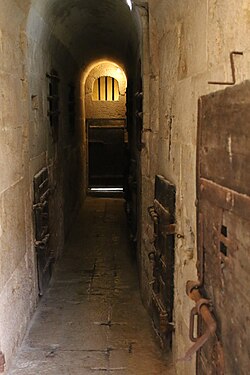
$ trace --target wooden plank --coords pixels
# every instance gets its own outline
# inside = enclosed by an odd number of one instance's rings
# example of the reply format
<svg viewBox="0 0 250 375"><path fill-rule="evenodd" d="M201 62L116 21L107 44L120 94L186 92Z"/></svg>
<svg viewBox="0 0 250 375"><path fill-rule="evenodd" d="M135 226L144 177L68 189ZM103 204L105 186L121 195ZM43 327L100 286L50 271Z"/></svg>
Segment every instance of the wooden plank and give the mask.
<svg viewBox="0 0 250 375"><path fill-rule="evenodd" d="M250 154L250 81L246 81L240 85L212 94L205 96L201 98L200 132L199 159L201 176L240 193L250 195L250 162L249 164Z"/></svg>
<svg viewBox="0 0 250 375"><path fill-rule="evenodd" d="M250 197L246 195L237 192L215 183L204 178L200 178L200 199L201 201L205 200L210 202L216 206L225 209L223 210L233 211L235 215L243 218L246 220L250 221Z"/></svg>

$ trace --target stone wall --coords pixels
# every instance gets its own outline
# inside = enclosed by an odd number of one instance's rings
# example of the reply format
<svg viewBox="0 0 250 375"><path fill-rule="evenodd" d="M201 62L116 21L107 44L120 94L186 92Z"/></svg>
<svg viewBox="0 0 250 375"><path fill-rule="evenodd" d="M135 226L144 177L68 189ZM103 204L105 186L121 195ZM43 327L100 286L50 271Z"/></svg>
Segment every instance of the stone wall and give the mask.
<svg viewBox="0 0 250 375"><path fill-rule="evenodd" d="M21 8L17 1L1 2L0 21L0 44L1 58L0 77L1 81L0 98L1 115L0 120L0 168L1 172L0 183L0 306L0 349L5 353L7 362L15 348L21 340L35 302L35 278L34 255L28 242L28 235L31 225L26 225L30 216L30 201L28 181L28 131L29 116L28 112L29 104L28 95L27 78L24 61L27 53L27 42L25 32L26 10L24 4Z"/></svg>
<svg viewBox="0 0 250 375"><path fill-rule="evenodd" d="M43 167L49 167L51 191L50 202L51 246L56 257L60 255L64 242L64 235L67 231L80 204L83 182L81 129L78 119L80 115L80 105L76 103L76 124L73 132L69 129L68 102L69 84L75 84L76 97L80 97L80 79L79 68L65 47L54 37L44 19L41 11L33 7L29 10L29 2L9 0L1 3L0 10L1 89L0 102L1 111L0 124L0 167L1 171L0 188L0 349L5 353L7 370L12 356L22 339L38 299L32 204L33 206L33 177ZM48 115L48 79L45 75L53 69L57 70L60 78L59 87L60 102L59 107L60 112L58 141L53 140Z"/></svg>
<svg viewBox="0 0 250 375"><path fill-rule="evenodd" d="M147 207L152 204L155 173L162 175L177 186L176 212L177 230L184 238L176 238L175 289L175 309L174 313L175 329L173 352L175 360L183 356L184 352L191 344L188 338L189 314L193 305L186 296L185 289L186 281L190 279L197 280L196 265L196 157L197 105L199 96L227 87L208 84L208 81L231 81L231 73L229 55L231 51L242 51L244 56L235 56L236 78L238 82L250 77L250 44L249 37L250 31L249 2L244 0L237 1L233 0L197 0L181 1L149 0L149 39L145 38L144 44L148 46L144 52L144 63L150 56L149 71L144 71L145 77L144 113L145 117L143 135L145 147L142 153L142 250L142 285L144 285L144 298L146 302L149 297L148 283L152 277L152 270L147 258L149 247L149 241L152 237L152 224L147 214ZM177 373L195 373L194 360L190 363L175 362ZM157 149L158 153L153 152Z"/></svg>

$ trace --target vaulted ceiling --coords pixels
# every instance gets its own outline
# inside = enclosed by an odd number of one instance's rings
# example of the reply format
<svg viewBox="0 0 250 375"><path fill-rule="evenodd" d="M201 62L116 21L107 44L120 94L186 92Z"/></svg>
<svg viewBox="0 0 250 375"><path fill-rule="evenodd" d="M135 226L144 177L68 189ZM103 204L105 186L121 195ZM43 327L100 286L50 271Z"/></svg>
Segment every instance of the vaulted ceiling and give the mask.
<svg viewBox="0 0 250 375"><path fill-rule="evenodd" d="M93 60L102 58L106 58L114 60L120 63L126 68L132 62L138 47L138 31L139 27L136 12L132 12L126 0L32 0L33 11L36 11L39 15L48 25L53 35L64 44L73 56L80 66L85 66Z"/></svg>

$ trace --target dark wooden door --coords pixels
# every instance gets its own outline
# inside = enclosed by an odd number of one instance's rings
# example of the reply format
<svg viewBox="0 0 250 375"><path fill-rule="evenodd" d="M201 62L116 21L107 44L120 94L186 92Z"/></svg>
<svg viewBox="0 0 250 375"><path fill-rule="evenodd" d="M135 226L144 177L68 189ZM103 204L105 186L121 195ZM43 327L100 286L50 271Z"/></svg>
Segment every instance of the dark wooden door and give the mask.
<svg viewBox="0 0 250 375"><path fill-rule="evenodd" d="M126 104L127 110L127 125L128 133L127 164L125 170L125 183L124 196L126 200L126 211L129 225L131 241L135 250L135 255L137 251L137 245L141 240L141 234L138 228L138 213L141 209L141 194L140 196L141 188L141 157L140 153L142 149L143 113L143 92L141 72L141 61L139 61L137 67L137 75L135 80L128 80L127 93L127 100Z"/></svg>
<svg viewBox="0 0 250 375"><path fill-rule="evenodd" d="M201 98L199 104L198 164L198 226L199 230L198 241L198 265L199 277L206 297L211 299L214 313L217 323L217 333L202 347L197 356L197 374L212 375L220 374L235 375L248 374L250 366L250 300L249 296L250 276L249 246L250 241L250 81ZM200 321L200 334L204 332L204 327Z"/></svg>
<svg viewBox="0 0 250 375"><path fill-rule="evenodd" d="M125 162L125 119L94 119L87 121L88 127L88 159L89 181L89 187L122 187L123 185Z"/></svg>
<svg viewBox="0 0 250 375"><path fill-rule="evenodd" d="M156 176L155 183L155 194L154 205L149 208L149 212L154 222L154 244L152 252L148 256L153 262L153 272L154 282L152 285L152 313L154 324L161 338L163 346L170 349L172 345L173 319L174 280L174 248L175 216L175 186L161 176Z"/></svg>
<svg viewBox="0 0 250 375"><path fill-rule="evenodd" d="M35 175L33 183L34 185L34 203L33 208L34 212L35 242L35 246L37 258L38 285L39 291L39 295L43 295L51 277L52 269L52 264L54 259L52 250L49 242L50 238L49 225L49 195L50 191L49 186L48 168L43 168L40 172Z"/></svg>

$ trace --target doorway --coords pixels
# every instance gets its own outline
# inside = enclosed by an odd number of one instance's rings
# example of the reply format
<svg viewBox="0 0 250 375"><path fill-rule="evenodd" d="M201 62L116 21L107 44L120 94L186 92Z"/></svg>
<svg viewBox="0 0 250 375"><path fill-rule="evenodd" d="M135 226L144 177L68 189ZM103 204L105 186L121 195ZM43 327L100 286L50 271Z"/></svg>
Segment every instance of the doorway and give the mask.
<svg viewBox="0 0 250 375"><path fill-rule="evenodd" d="M102 61L93 65L86 78L85 85L86 134L87 144L87 187L89 193L106 193L123 192L124 173L126 165L126 150L127 142L126 117L126 96L127 80L124 71L116 63L107 61Z"/></svg>
<svg viewBox="0 0 250 375"><path fill-rule="evenodd" d="M123 175L125 163L125 149L126 145L125 138L125 119L90 119L87 123L88 155L88 189L100 189L104 188L109 189L123 189Z"/></svg>

